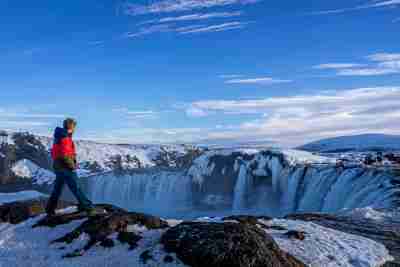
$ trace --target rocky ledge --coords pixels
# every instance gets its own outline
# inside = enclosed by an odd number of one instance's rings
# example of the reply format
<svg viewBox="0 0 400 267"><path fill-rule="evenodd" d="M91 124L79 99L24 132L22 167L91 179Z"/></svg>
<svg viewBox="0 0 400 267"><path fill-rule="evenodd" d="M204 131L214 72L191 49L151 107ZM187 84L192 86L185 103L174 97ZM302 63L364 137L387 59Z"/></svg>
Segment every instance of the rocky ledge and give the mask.
<svg viewBox="0 0 400 267"><path fill-rule="evenodd" d="M312 222L325 227L356 235L363 236L385 245L395 259L395 261L384 264L384 267L400 267L400 221L391 219L376 218L378 219L361 217L340 215L335 216L327 214L315 214L309 213L307 214L294 214L286 216L286 219L306 221Z"/></svg>

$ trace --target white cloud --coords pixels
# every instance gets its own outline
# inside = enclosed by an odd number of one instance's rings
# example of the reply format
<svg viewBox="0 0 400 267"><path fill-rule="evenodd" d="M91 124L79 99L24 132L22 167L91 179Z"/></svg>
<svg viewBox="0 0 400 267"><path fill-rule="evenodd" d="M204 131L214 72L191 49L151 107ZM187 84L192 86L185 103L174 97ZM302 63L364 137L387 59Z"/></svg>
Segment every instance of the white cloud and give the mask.
<svg viewBox="0 0 400 267"><path fill-rule="evenodd" d="M235 12L215 12L207 13L199 14L201 13L186 15L178 16L161 18L161 19L148 20L140 23L139 25L145 24L158 23L167 23L174 22L187 21L204 20L216 18L227 18L239 16L243 13L239 11Z"/></svg>
<svg viewBox="0 0 400 267"><path fill-rule="evenodd" d="M156 1L146 5L135 4L131 3L127 3L122 6L124 13L128 15L140 15L152 13L162 13L184 11L188 11L197 9L208 8L238 4L244 5L249 4L253 4L262 0L162 0L160 1Z"/></svg>
<svg viewBox="0 0 400 267"><path fill-rule="evenodd" d="M276 79L269 77L262 77L260 78L242 79L233 79L225 81L225 83L230 84L261 84L266 85L273 84L284 83L293 82L290 80L286 80Z"/></svg>
<svg viewBox="0 0 400 267"><path fill-rule="evenodd" d="M223 75L219 75L219 78L226 79L230 79L243 77L245 75L235 74L227 74Z"/></svg>
<svg viewBox="0 0 400 267"><path fill-rule="evenodd" d="M187 108L185 112L186 112L186 114L190 117L204 117L208 115L208 114L205 110L197 108L193 106L191 106Z"/></svg>
<svg viewBox="0 0 400 267"><path fill-rule="evenodd" d="M367 68L363 69L347 69L341 70L337 72L337 75L342 76L376 76L390 74L400 73L400 70L398 70L390 68Z"/></svg>
<svg viewBox="0 0 400 267"><path fill-rule="evenodd" d="M376 53L378 54L374 54L367 56L367 59L374 61L383 62L387 61L391 61L400 60L400 53Z"/></svg>
<svg viewBox="0 0 400 267"><path fill-rule="evenodd" d="M400 60L396 60L398 61L391 61L381 62L379 65L384 68L393 69L399 69L400 71Z"/></svg>
<svg viewBox="0 0 400 267"><path fill-rule="evenodd" d="M123 107L122 108L118 108L112 109L113 112L118 113L119 113L129 119L153 119L158 118L161 112L157 111L150 110L136 111L132 111L127 108Z"/></svg>
<svg viewBox="0 0 400 267"><path fill-rule="evenodd" d="M210 116L226 116L231 113L238 114L260 114L258 119L243 122L234 129L227 131L215 131L207 134L207 138L235 138L251 140L266 139L282 144L291 145L297 145L320 138L342 134L373 132L400 133L400 126L398 122L400 118L400 87L375 87L338 91L328 94L303 95L288 97L276 97L254 100L224 100L200 101L192 103L190 107L201 110Z"/></svg>
<svg viewBox="0 0 400 267"><path fill-rule="evenodd" d="M374 8L389 7L396 7L400 4L400 0L386 0L384 1L380 0L376 0L371 3L348 8L336 9L323 11L313 12L312 14L316 15L320 15L335 14L347 12Z"/></svg>
<svg viewBox="0 0 400 267"><path fill-rule="evenodd" d="M177 27L173 25L167 24L159 24L148 26L143 27L138 30L139 31L126 33L122 36L125 38L135 38L146 35L156 33L175 32L181 34L207 33L210 32L218 32L243 28L249 22L239 22L233 21L235 22L228 22L220 24L208 25L192 25L181 27Z"/></svg>
<svg viewBox="0 0 400 267"><path fill-rule="evenodd" d="M139 29L139 30L135 32L131 32L124 34L124 37L129 38L134 38L154 33L167 32L171 31L172 30L169 24L161 24L159 25L154 25L147 27L143 27Z"/></svg>
<svg viewBox="0 0 400 267"><path fill-rule="evenodd" d="M3 127L7 127L5 128L16 130L16 129L20 130L27 130L27 128L34 127L47 126L51 124L47 122L31 121L18 121L2 120L4 121L0 121L0 125Z"/></svg>
<svg viewBox="0 0 400 267"><path fill-rule="evenodd" d="M109 131L105 134L91 134L84 137L86 139L103 142L110 143L138 143L142 144L159 143L188 143L193 142L200 139L202 136L206 136L209 129L199 128L149 128L136 127L132 128L121 128Z"/></svg>
<svg viewBox="0 0 400 267"><path fill-rule="evenodd" d="M330 63L313 66L314 69L329 70L329 69L336 70L336 76L375 76L392 74L396 74L400 73L400 54L396 53L375 53L377 54L372 54L365 57L369 62L367 64L345 63Z"/></svg>
<svg viewBox="0 0 400 267"><path fill-rule="evenodd" d="M326 64L322 64L314 66L312 67L315 69L322 69L320 70L329 69L342 69L353 68L366 66L364 64L346 63L328 63Z"/></svg>
<svg viewBox="0 0 400 267"><path fill-rule="evenodd" d="M220 24L210 25L203 27L196 27L191 29L185 28L180 28L176 30L178 32L182 34L201 33L214 32L218 32L230 30L240 29L244 27L247 23L243 22L239 22L235 21L237 22L229 22Z"/></svg>
<svg viewBox="0 0 400 267"><path fill-rule="evenodd" d="M19 113L15 113L1 112L0 110L0 117L4 117L23 118L37 118L52 119L56 119L65 118L66 116L62 114L35 114Z"/></svg>

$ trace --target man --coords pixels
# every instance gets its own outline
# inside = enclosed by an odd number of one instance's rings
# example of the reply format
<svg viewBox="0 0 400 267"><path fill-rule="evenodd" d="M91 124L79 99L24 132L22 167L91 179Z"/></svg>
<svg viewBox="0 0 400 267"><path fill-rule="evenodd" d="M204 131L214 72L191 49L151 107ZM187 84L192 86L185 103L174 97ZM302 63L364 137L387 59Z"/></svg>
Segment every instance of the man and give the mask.
<svg viewBox="0 0 400 267"><path fill-rule="evenodd" d="M74 119L68 118L63 123L63 128L57 127L54 133L54 143L51 152L53 163L53 167L56 174L56 179L53 191L47 204L46 213L50 216L56 215L55 214L56 207L65 183L66 184L78 201L78 210L87 212L89 216L95 213L95 211L90 200L83 193L77 182L78 177L76 171L77 167L76 152L74 143L72 139L77 123Z"/></svg>

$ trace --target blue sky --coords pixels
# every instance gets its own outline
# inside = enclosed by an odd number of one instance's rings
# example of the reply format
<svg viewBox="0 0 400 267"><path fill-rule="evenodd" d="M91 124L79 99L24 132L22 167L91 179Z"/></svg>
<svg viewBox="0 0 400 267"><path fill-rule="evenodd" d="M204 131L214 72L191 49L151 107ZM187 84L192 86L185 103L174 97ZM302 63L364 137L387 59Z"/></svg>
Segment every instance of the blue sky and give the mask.
<svg viewBox="0 0 400 267"><path fill-rule="evenodd" d="M371 132L400 134L400 33L400 0L277 1L255 0L181 0L113 1L75 0L62 2L60 1L1 1L0 6L1 14L0 59L0 127L11 131L27 130L48 136L65 116L73 116L79 120L78 137L106 142L125 143L193 142L234 142L257 141L273 142L283 146L293 146L324 137Z"/></svg>

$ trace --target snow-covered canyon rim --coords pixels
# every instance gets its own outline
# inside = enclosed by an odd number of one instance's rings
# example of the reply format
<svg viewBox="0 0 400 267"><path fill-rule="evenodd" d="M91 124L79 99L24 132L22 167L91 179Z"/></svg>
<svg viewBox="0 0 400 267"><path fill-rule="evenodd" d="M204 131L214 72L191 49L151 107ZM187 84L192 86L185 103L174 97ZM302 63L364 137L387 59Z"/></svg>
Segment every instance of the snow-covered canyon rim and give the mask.
<svg viewBox="0 0 400 267"><path fill-rule="evenodd" d="M389 170L365 167L360 165L346 166L336 166L335 160L314 155L310 153L293 150L242 150L214 150L203 153L188 168L178 171L174 169L149 169L120 174L111 173L95 176L88 179L88 186L91 198L96 202L116 204L131 210L138 210L169 217L197 217L203 214L211 215L232 214L260 214L274 216L280 216L297 212L335 212L345 209L353 209L365 207L384 208L391 208L398 205L400 197L399 175Z"/></svg>

